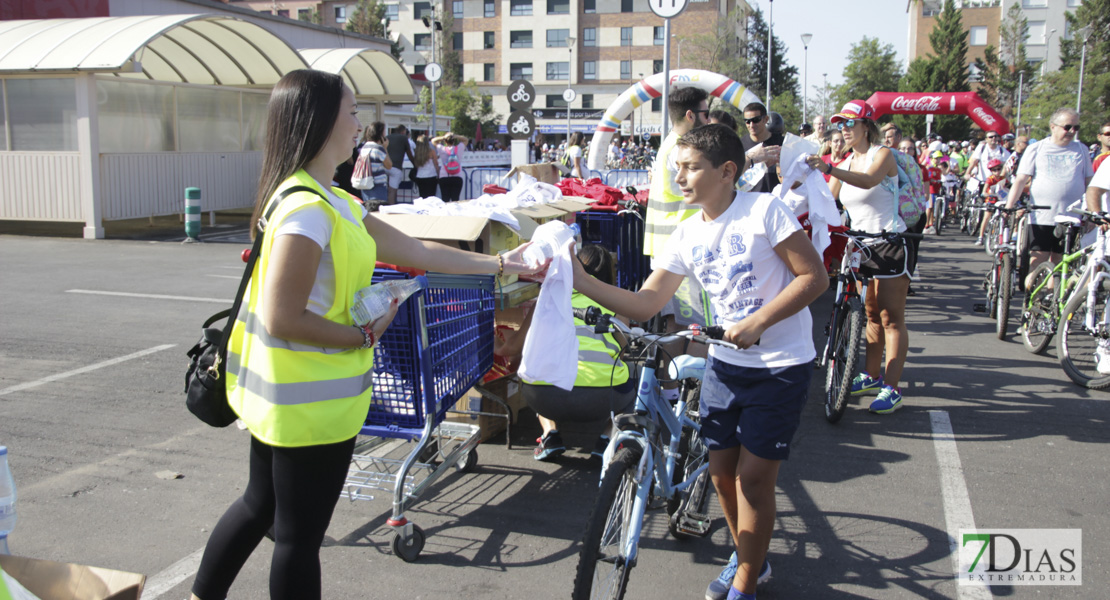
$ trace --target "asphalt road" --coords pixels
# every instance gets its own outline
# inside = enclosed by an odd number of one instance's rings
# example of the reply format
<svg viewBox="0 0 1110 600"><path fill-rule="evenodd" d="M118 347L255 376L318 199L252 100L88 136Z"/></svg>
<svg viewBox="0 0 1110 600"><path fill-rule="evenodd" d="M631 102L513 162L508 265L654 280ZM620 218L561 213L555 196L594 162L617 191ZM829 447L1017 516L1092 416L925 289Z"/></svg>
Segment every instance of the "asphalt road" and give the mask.
<svg viewBox="0 0 1110 600"><path fill-rule="evenodd" d="M1105 598L1110 526L1106 509L1110 463L1099 454L1110 439L1108 394L1079 389L1064 377L1051 348L1045 356L1028 355L1017 339L996 340L992 321L972 312L988 257L966 237L953 234L926 241L916 296L909 299L910 355L903 385L907 405L894 415L872 416L857 402L838 426L824 422L818 371L793 451L779 478L778 520L770 554L775 577L760 590L760 598L964 598L967 589L955 585L948 529L969 521L981 528L1082 528L1084 584L1080 587L993 587L992 595L1019 598ZM141 572L149 577L146 598L186 599L197 559L214 522L245 485L248 436L243 430L207 428L184 410L182 390L186 351L196 341L202 319L230 304L241 270L242 233L214 231L213 243L184 245L170 235L141 239L97 241L0 235L0 443L8 446L19 493L19 523L9 543L14 554ZM536 463L530 456L539 423L526 411L507 450L502 436L480 447L477 473L443 477L407 515L429 534L421 561L410 565L391 555L388 499L339 503L321 555L326 598L567 598L573 579L580 537L596 487L598 467L586 458L597 431L583 425L564 432L572 450L557 463ZM668 537L665 517L652 514L627 598L700 598L730 553L724 521L716 511L713 530L707 539L680 542ZM234 599L266 598L270 543L264 540L230 592ZM814 304L815 338L820 345L831 293ZM950 423L955 443L945 441L944 424Z"/></svg>

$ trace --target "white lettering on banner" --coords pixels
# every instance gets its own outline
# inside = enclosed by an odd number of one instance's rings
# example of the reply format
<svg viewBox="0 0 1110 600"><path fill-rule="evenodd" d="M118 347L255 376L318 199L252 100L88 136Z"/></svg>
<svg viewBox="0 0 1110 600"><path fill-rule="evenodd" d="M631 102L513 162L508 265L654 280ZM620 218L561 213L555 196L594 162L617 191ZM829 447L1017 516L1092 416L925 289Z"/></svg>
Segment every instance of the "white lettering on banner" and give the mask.
<svg viewBox="0 0 1110 600"><path fill-rule="evenodd" d="M982 121L988 125L993 125L997 120L984 111L982 107L976 107L972 112L979 117Z"/></svg>
<svg viewBox="0 0 1110 600"><path fill-rule="evenodd" d="M940 106L941 96L925 96L915 99L908 99L902 96L898 96L892 101L891 108L895 111L899 111L925 113L930 113L937 112Z"/></svg>

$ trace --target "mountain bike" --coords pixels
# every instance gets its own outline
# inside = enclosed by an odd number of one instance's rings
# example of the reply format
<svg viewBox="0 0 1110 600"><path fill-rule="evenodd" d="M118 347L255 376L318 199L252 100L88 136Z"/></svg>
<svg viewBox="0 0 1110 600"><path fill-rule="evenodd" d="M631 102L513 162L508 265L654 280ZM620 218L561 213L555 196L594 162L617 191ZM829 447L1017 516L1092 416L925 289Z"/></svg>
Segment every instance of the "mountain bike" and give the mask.
<svg viewBox="0 0 1110 600"><path fill-rule="evenodd" d="M999 204L991 206L996 212L997 225L991 245L995 250L993 263L984 280L983 284L986 294L986 304L981 306L983 312L996 321L996 334L999 340L1005 339L1009 321L1011 297L1016 286L1015 251L1015 241L1012 229L1014 214L1025 209L1021 207L1007 208Z"/></svg>
<svg viewBox="0 0 1110 600"><path fill-rule="evenodd" d="M1063 309L1056 355L1063 370L1073 382L1089 389L1104 389L1110 387L1110 311L1107 306L1110 295L1110 264L1107 260L1107 234L1099 228L1095 243L1084 249L1086 255L1086 265ZM1105 213L1094 213L1079 209L1084 219L1099 225L1110 224L1110 217Z"/></svg>
<svg viewBox="0 0 1110 600"><path fill-rule="evenodd" d="M1057 227L1064 230L1064 254L1059 264L1054 264L1049 261L1039 264L1030 276L1031 280L1023 307L1021 330L1023 343L1028 351L1035 354L1043 352L1055 335L1068 298L1077 284L1081 265L1087 253L1084 249L1072 251L1082 227L1080 219L1060 214L1057 218Z"/></svg>
<svg viewBox="0 0 1110 600"><path fill-rule="evenodd" d="M708 450L700 435L700 420L697 410L705 359L682 355L671 360L670 377L687 383L674 406L662 398L656 373L661 352L660 345L683 339L735 348L733 344L721 340L723 327L696 328L668 334L647 334L638 328L633 329L592 307L587 309L575 309L575 317L594 327L597 333L620 331L632 343L643 343L646 358L641 365L635 412L614 417L615 430L605 451L599 491L584 534L572 594L574 600L601 599L619 600L625 593L631 569L637 564L639 543L646 512L654 502L663 501L671 514L669 528L674 537L705 536L709 531L708 501L709 497Z"/></svg>

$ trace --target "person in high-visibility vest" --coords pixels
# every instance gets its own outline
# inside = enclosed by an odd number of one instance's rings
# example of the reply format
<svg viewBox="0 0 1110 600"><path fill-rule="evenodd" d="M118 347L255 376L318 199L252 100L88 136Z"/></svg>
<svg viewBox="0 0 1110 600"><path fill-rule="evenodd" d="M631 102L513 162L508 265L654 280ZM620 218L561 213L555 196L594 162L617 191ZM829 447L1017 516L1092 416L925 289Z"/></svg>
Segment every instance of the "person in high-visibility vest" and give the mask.
<svg viewBox="0 0 1110 600"><path fill-rule="evenodd" d="M371 398L373 347L397 313L396 301L385 316L363 327L355 325L349 312L356 292L370 285L376 260L449 273L524 273L532 271L523 262L520 248L499 256L472 253L408 237L368 212L353 196L330 184L335 167L346 159L361 130L354 94L340 76L315 70L296 70L284 75L274 88L268 105L267 126L260 181L252 223L266 232L257 262L229 342L226 384L229 403L251 434L249 479L242 497L235 501L213 529L192 588L194 600L225 599L234 579L264 535L272 528L275 541L270 577L270 597L312 600L321 598L319 550L350 464L355 438L367 414ZM296 185L305 189L289 193Z"/></svg>

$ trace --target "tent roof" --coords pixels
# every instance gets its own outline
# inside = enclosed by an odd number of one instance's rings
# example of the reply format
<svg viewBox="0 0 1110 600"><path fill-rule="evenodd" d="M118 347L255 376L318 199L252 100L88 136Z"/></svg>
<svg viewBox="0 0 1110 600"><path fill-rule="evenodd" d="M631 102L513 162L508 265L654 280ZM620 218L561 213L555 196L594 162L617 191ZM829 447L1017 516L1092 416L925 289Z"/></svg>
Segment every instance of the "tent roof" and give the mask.
<svg viewBox="0 0 1110 600"><path fill-rule="evenodd" d="M391 54L366 48L337 48L333 49L302 49L298 51L311 68L341 75L354 92L357 98L370 97L387 101L410 102L414 100L415 94L410 78L402 66Z"/></svg>
<svg viewBox="0 0 1110 600"><path fill-rule="evenodd" d="M241 86L272 86L287 72L307 66L304 60L287 42L259 25L232 16L194 15L172 15L0 21L0 73L48 73L99 72L143 79L200 84Z"/></svg>

